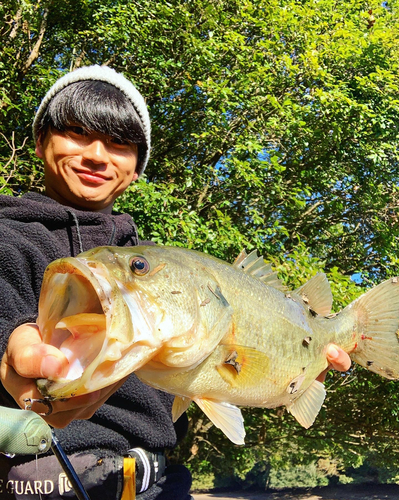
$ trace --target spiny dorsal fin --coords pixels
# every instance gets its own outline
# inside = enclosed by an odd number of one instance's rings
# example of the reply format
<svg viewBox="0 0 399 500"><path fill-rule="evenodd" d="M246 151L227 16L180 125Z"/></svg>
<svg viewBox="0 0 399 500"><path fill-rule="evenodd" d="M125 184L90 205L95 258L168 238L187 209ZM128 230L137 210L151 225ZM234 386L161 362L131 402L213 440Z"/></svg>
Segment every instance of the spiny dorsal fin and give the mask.
<svg viewBox="0 0 399 500"><path fill-rule="evenodd" d="M272 270L271 264L265 262L262 256L259 257L256 250L252 251L249 255L244 249L236 259L233 264L234 268L240 269L250 275L257 278L266 284L282 291L286 289L277 276L276 272Z"/></svg>
<svg viewBox="0 0 399 500"><path fill-rule="evenodd" d="M236 444L244 444L245 432L243 418L240 409L237 407L228 403L218 402L204 398L193 399L215 426L222 430L231 441Z"/></svg>
<svg viewBox="0 0 399 500"><path fill-rule="evenodd" d="M323 273L318 273L302 286L293 292L300 296L309 307L313 311L322 316L328 316L331 311L332 303L333 299L329 283L325 274Z"/></svg>
<svg viewBox="0 0 399 500"><path fill-rule="evenodd" d="M288 410L304 428L308 428L312 425L320 410L325 398L326 392L323 384L316 379L301 396L291 405L286 407Z"/></svg>

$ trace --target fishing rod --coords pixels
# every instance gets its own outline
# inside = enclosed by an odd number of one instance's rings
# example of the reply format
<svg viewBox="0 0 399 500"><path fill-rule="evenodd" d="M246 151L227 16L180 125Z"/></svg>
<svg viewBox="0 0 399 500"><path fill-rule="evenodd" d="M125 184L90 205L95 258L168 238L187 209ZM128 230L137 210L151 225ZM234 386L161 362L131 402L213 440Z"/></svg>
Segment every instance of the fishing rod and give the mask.
<svg viewBox="0 0 399 500"><path fill-rule="evenodd" d="M45 453L51 448L54 454L58 460L70 483L78 500L91 500L53 430L40 415L28 409L24 410L4 407L0 407L0 452L12 457L15 455L35 455Z"/></svg>
<svg viewBox="0 0 399 500"><path fill-rule="evenodd" d="M72 465L62 447L52 428L51 430L52 440L51 444L51 448L68 478L78 499L79 500L91 500Z"/></svg>

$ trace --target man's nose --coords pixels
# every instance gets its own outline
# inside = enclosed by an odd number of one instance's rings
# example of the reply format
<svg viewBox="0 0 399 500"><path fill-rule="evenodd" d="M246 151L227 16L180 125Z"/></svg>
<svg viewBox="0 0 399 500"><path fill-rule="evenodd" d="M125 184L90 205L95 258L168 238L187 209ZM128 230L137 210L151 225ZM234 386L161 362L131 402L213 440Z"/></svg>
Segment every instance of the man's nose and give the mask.
<svg viewBox="0 0 399 500"><path fill-rule="evenodd" d="M86 159L98 164L103 163L107 163L109 159L108 149L106 143L102 139L96 138L90 141L84 148L82 156Z"/></svg>

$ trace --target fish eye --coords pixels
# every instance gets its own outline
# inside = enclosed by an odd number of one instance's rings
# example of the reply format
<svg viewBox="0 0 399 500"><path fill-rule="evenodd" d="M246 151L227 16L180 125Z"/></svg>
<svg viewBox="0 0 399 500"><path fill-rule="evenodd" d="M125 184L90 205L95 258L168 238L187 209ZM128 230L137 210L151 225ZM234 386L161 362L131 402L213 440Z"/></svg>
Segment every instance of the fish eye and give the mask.
<svg viewBox="0 0 399 500"><path fill-rule="evenodd" d="M142 276L148 273L150 267L148 261L142 257L133 257L130 262L130 266L133 272L137 275Z"/></svg>

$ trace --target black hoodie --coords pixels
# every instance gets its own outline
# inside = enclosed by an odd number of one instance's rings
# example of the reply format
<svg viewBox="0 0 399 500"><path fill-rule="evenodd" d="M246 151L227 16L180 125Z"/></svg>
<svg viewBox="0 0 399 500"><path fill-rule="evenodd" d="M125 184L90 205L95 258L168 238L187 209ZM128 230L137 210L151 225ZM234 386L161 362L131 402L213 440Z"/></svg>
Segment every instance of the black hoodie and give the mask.
<svg viewBox="0 0 399 500"><path fill-rule="evenodd" d="M0 356L4 353L10 334L19 325L28 322L36 322L38 302L44 270L50 262L61 257L74 256L83 251L100 245L131 246L139 244L137 229L131 217L127 214L114 215L74 210L38 193L28 193L19 198L0 196ZM124 455L132 447L141 447L147 450L160 450L174 447L179 437L184 435L186 428L186 418L180 419L176 425L172 424L171 415L172 397L147 386L131 375L121 388L109 398L90 420L79 420L56 432L61 443L67 453L92 452L99 458ZM180 482L177 475L174 479L173 494L168 494L165 488L154 486L144 494L147 499L186 499L189 482L185 476ZM0 406L17 406L2 385L0 391ZM0 462L0 472L7 466ZM114 493L110 498L117 498Z"/></svg>

